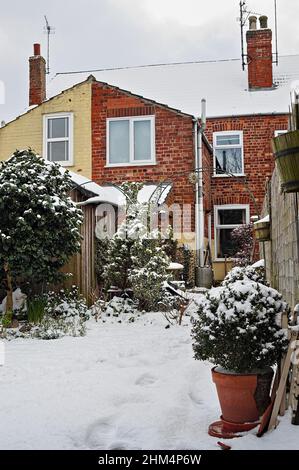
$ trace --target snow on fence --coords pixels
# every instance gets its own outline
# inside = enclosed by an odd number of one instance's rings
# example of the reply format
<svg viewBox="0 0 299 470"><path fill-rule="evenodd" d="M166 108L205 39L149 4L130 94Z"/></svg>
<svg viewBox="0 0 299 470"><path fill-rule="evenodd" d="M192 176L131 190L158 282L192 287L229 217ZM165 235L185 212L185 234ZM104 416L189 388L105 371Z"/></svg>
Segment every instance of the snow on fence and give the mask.
<svg viewBox="0 0 299 470"><path fill-rule="evenodd" d="M268 188L264 204L264 214L270 214L271 228L271 241L265 242L265 250L267 277L273 287L280 291L292 308L299 302L299 258L298 253L299 247L298 234L299 236L298 223L298 207L296 201L296 194L292 193L288 194L281 191L281 182L277 170L275 170L272 177L271 181L269 181Z"/></svg>

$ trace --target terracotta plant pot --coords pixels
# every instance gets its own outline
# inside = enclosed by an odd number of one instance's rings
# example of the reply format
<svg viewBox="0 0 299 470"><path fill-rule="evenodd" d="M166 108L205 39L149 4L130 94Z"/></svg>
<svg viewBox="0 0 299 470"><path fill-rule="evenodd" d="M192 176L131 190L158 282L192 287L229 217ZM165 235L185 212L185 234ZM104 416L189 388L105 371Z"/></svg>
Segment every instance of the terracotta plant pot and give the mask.
<svg viewBox="0 0 299 470"><path fill-rule="evenodd" d="M270 402L270 391L273 375L273 370L268 368L255 374L238 374L216 367L212 369L212 377L217 389L218 396L222 412L222 416L223 420L233 423L248 423L257 422L268 406Z"/></svg>

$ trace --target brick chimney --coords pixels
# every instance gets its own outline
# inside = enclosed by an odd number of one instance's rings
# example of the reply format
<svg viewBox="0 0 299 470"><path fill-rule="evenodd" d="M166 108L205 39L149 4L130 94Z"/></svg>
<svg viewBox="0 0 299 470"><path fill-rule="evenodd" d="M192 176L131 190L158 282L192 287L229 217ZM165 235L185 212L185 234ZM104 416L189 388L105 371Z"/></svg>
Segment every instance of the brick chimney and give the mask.
<svg viewBox="0 0 299 470"><path fill-rule="evenodd" d="M46 98L46 63L45 59L41 55L41 51L40 44L34 44L34 55L29 58L29 106L41 104Z"/></svg>
<svg viewBox="0 0 299 470"><path fill-rule="evenodd" d="M248 85L251 90L263 88L271 88L273 85L272 50L272 31L268 27L268 18L264 16L259 17L260 29L257 29L257 18L252 15L249 19L249 29L246 34L247 44L248 70Z"/></svg>

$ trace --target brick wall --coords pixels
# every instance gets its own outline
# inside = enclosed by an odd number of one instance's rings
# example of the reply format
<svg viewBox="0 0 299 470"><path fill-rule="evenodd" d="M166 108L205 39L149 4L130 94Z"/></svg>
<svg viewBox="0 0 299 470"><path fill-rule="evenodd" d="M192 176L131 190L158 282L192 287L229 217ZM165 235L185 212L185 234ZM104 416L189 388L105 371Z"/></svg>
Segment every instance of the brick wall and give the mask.
<svg viewBox="0 0 299 470"><path fill-rule="evenodd" d="M266 179L271 177L274 167L274 160L271 145L271 139L273 138L275 130L283 130L288 128L288 115L266 115L260 116L212 119L208 119L206 134L212 145L213 139L213 132L228 131L243 131L244 159L244 166L248 187L254 195L259 211L261 211L265 193L265 185ZM250 204L250 210L252 216L256 213L255 206L245 186L245 177L212 177L212 194L211 196L213 205L234 204Z"/></svg>
<svg viewBox="0 0 299 470"><path fill-rule="evenodd" d="M113 87L96 82L92 86L92 179L100 184L110 182L119 183L126 181L156 182L165 180L173 182L172 201L178 204L194 204L194 185L189 182L188 175L194 168L194 147L193 124L191 117L152 103L144 99L137 97ZM132 166L106 167L106 119L112 117L155 115L156 149L156 164L143 166ZM208 151L204 144L204 157L207 163L211 160Z"/></svg>

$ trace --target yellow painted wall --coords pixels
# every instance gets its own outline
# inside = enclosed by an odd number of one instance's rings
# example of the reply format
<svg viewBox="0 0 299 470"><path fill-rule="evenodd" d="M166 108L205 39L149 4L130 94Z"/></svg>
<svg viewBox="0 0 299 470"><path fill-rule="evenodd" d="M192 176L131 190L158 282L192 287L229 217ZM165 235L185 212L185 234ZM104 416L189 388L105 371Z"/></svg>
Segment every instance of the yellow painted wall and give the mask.
<svg viewBox="0 0 299 470"><path fill-rule="evenodd" d="M215 261L215 246L214 239L212 239L211 253L212 253L213 264L214 278L216 282L222 282L228 272L232 269L233 265L232 261L227 260L226 264L224 261ZM178 240L179 244L185 244L189 246L191 250L195 250L195 233L191 233L174 234L175 238ZM205 237L205 246L207 246L208 241Z"/></svg>
<svg viewBox="0 0 299 470"><path fill-rule="evenodd" d="M6 160L17 149L24 149L30 147L39 154L43 155L43 115L61 112L72 112L74 117L74 165L67 168L91 179L92 164L91 129L91 83L84 83L65 92L35 108L0 129L0 160Z"/></svg>

